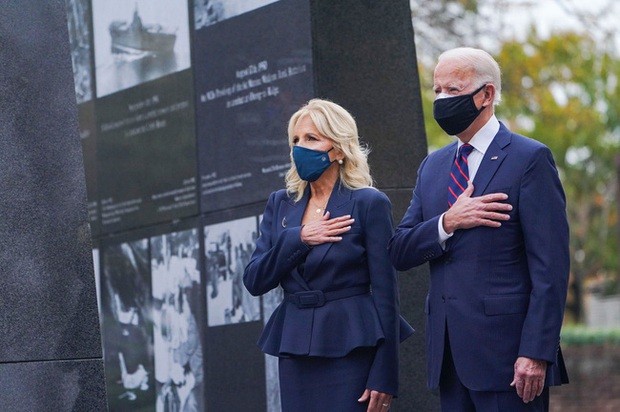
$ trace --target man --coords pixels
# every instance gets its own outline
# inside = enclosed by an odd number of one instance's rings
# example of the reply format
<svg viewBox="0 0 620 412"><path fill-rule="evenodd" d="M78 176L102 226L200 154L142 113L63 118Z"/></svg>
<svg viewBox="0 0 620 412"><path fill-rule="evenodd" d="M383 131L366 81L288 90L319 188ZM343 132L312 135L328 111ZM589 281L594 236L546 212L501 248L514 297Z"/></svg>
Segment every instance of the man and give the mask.
<svg viewBox="0 0 620 412"><path fill-rule="evenodd" d="M426 302L427 330L428 385L432 390L439 387L442 411L548 411L548 387L568 382L559 345L559 337L565 305L569 272L568 226L565 209L565 197L551 152L543 144L511 132L494 116L494 107L501 99L501 79L498 63L487 53L478 49L458 48L442 53L434 72L434 118L449 135L456 135L457 141L429 155L420 166L411 204L389 244L391 259L397 269L404 270L430 262L430 287Z"/></svg>

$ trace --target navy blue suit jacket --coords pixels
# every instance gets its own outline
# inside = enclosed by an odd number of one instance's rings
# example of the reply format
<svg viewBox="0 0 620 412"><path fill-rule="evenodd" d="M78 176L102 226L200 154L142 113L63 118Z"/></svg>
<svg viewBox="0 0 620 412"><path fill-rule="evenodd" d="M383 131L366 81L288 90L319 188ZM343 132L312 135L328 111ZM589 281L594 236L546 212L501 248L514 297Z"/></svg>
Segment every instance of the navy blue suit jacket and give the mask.
<svg viewBox="0 0 620 412"><path fill-rule="evenodd" d="M376 354L367 383L368 388L395 395L398 388L398 343L413 333L413 329L399 316L397 274L390 261L387 244L393 233L391 202L382 192L371 188L352 191L336 184L327 205L331 218L350 214L355 220L351 230L342 235L342 241L323 244L310 248L301 241L300 235L302 218L309 199L308 189L299 202L295 202L282 190L271 194L264 212L255 251L245 271L244 283L251 294L259 296L280 285L286 293L304 292L303 286L290 274L298 270L312 290L328 292L369 284L372 293L327 302L324 306L313 308L300 308L291 302L282 302L272 315L258 343L263 351L275 356L305 356L342 357L357 347L377 347Z"/></svg>
<svg viewBox="0 0 620 412"><path fill-rule="evenodd" d="M550 149L538 142L511 132L501 123L500 128L486 152L473 182L475 196L498 192L506 193L513 208L508 221L503 222L500 228L479 227L456 231L443 248L439 243L438 224L439 216L447 210L447 191L449 174L456 152L456 142L429 155L421 164L411 203L389 245L392 261L399 271L430 262L430 287L426 302L427 333L428 383L430 388L437 388L439 384L447 325L455 365L461 381L471 390L486 391L508 390L514 374L514 361L521 356L548 361L546 384L553 385L568 382L559 345L559 338L566 298L569 273L569 235L565 207L565 197Z"/></svg>

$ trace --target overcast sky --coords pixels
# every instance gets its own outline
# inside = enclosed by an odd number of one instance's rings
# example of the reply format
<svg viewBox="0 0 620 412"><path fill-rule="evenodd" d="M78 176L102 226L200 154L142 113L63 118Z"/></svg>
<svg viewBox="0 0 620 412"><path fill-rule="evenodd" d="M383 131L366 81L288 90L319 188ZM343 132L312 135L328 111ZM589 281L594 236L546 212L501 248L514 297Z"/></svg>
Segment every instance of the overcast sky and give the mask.
<svg viewBox="0 0 620 412"><path fill-rule="evenodd" d="M504 35L513 35L519 38L523 38L530 23L534 23L542 37L548 37L553 31L564 30L589 31L598 34L606 31L615 32L616 42L620 34L620 1L616 0L504 0L501 8L484 7L481 12L502 24ZM587 14L587 21L580 21L570 10L578 10Z"/></svg>

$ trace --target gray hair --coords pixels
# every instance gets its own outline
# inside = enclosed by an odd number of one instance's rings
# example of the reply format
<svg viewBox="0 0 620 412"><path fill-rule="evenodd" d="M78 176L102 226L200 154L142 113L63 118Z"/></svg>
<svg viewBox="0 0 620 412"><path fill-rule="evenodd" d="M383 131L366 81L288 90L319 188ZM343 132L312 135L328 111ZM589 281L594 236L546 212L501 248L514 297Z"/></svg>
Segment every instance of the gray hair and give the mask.
<svg viewBox="0 0 620 412"><path fill-rule="evenodd" d="M497 62L490 54L483 50L467 47L461 47L444 51L438 58L438 62L445 58L458 61L464 67L473 69L474 73L474 81L479 86L486 84L494 84L496 91L494 98L493 105L498 105L501 101L501 71Z"/></svg>

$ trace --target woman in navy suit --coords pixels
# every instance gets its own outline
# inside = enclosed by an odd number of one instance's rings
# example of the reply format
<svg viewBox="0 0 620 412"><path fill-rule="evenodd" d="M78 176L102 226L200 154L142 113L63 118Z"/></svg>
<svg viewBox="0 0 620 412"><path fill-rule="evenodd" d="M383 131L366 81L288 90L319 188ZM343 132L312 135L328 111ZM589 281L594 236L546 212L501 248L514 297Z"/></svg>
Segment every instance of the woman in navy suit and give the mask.
<svg viewBox="0 0 620 412"><path fill-rule="evenodd" d="M398 389L398 344L414 331L399 315L397 275L390 262L387 245L393 231L390 200L383 193L373 188L367 160L367 149L360 146L356 123L351 115L340 106L325 100L313 99L291 117L288 129L292 165L286 176L286 188L271 194L264 212L255 251L244 272L244 284L252 295L261 295L281 285L284 291L284 300L271 316L258 343L263 352L279 357L280 386L283 411L340 411L387 411Z"/></svg>

